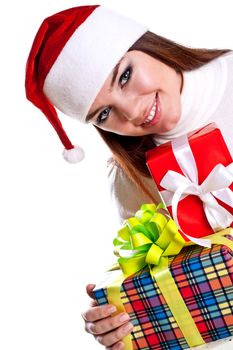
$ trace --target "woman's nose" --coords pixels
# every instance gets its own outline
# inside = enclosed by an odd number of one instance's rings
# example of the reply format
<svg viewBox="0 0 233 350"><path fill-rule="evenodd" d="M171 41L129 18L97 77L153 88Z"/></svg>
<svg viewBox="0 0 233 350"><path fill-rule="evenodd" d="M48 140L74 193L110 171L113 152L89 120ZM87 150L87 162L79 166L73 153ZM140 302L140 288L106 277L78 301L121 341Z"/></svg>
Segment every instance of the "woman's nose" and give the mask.
<svg viewBox="0 0 233 350"><path fill-rule="evenodd" d="M142 105L139 97L137 98L133 98L127 97L129 98L119 98L118 104L117 108L121 116L122 116L136 125L140 125L143 121L143 114Z"/></svg>

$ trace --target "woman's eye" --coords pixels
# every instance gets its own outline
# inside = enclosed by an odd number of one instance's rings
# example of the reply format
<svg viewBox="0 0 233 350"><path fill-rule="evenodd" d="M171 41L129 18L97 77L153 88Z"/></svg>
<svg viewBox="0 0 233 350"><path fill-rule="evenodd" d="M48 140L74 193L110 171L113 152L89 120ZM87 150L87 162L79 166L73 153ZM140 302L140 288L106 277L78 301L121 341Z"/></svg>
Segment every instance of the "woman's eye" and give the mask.
<svg viewBox="0 0 233 350"><path fill-rule="evenodd" d="M132 68L130 67L128 67L121 76L119 80L121 86L123 86L127 83L130 78L132 70Z"/></svg>
<svg viewBox="0 0 233 350"><path fill-rule="evenodd" d="M108 117L111 109L112 108L108 107L106 108L99 114L96 123L97 121L97 125L99 125L105 121Z"/></svg>

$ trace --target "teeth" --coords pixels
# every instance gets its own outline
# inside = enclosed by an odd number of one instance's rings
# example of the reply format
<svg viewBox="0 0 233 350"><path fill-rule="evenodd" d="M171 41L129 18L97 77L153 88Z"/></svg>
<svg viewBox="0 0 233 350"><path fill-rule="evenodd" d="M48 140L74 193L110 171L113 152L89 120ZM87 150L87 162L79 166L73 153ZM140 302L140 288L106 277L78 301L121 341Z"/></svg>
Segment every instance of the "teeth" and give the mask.
<svg viewBox="0 0 233 350"><path fill-rule="evenodd" d="M148 117L143 124L144 124L148 123L152 121L155 115L156 111L156 100L152 108Z"/></svg>

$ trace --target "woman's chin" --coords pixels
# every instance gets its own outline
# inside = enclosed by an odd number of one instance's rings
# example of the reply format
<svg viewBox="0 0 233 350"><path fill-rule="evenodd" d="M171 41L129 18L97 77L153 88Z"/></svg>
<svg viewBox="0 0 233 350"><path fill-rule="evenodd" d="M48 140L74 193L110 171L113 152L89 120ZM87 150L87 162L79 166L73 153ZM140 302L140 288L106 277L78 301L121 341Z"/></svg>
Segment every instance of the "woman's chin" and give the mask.
<svg viewBox="0 0 233 350"><path fill-rule="evenodd" d="M180 119L180 116L179 116L175 118L171 121L166 123L160 124L162 125L157 125L157 130L154 132L158 134L163 134L168 132L175 128L178 123Z"/></svg>

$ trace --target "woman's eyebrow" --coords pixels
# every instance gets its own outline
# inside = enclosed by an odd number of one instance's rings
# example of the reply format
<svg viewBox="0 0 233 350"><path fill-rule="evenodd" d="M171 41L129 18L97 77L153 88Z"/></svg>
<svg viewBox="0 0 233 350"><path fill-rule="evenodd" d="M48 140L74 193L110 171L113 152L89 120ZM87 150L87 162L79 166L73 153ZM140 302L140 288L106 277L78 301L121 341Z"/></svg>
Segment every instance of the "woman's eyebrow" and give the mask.
<svg viewBox="0 0 233 350"><path fill-rule="evenodd" d="M124 57L124 55L116 65L113 70L112 77L110 84L110 85L112 88L114 84L117 76L118 74L119 68L122 61ZM88 122L89 122L89 120L93 118L95 114L99 112L103 107L100 107L98 108L94 111L92 113L88 114L85 121Z"/></svg>
<svg viewBox="0 0 233 350"><path fill-rule="evenodd" d="M111 81L110 85L112 88L114 84L117 76L118 74L119 68L122 61L124 57L124 55L121 59L116 65L113 70L112 78Z"/></svg>

